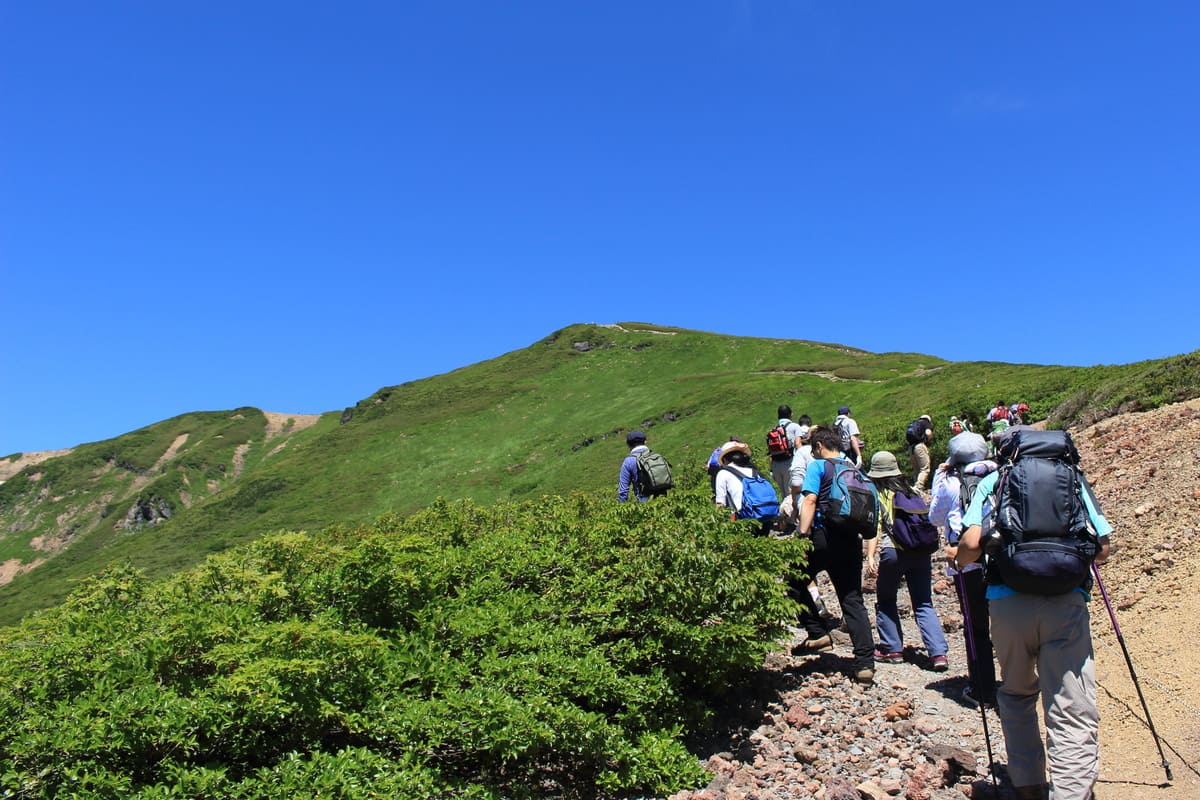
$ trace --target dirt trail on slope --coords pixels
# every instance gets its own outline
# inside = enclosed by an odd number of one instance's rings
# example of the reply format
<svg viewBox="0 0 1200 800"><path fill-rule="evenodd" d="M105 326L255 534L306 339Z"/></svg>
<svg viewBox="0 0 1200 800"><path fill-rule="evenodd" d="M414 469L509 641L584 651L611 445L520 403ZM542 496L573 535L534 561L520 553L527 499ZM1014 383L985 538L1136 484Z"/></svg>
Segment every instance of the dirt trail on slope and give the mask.
<svg viewBox="0 0 1200 800"><path fill-rule="evenodd" d="M1200 402L1196 400L1148 412L1122 415L1072 433L1104 511L1114 528L1114 554L1100 571L1174 778L1169 785L1100 591L1094 592L1090 609L1095 646L1101 723L1101 772L1095 795L1101 800L1195 800L1200 797L1200 681L1197 677L1194 627L1200 616L1200 554L1193 543L1200 526ZM900 601L906 644L904 664L877 664L875 686L864 688L850 683L845 675L850 654L849 636L834 630L834 650L816 655L792 655L790 646L767 659L761 685L748 693L746 721L699 749L715 777L707 790L675 794L675 800L741 800L775 798L952 800L1012 797L1006 782L997 794L987 778L987 749L979 711L960 699L965 680L965 646L954 588L943 579L944 563L935 562L935 602L951 647L949 673L931 672L902 589ZM989 711L987 724L999 776L1004 779L1005 747L999 719ZM822 575L823 592L836 613L836 600ZM868 611L874 616L874 594L867 594Z"/></svg>

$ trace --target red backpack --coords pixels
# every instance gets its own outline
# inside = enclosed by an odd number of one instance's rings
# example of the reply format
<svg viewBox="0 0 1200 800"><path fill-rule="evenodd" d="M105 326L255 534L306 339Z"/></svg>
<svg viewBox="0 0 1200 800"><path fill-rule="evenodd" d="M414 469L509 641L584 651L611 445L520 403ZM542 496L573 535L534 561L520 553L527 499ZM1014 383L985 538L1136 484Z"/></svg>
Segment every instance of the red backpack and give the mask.
<svg viewBox="0 0 1200 800"><path fill-rule="evenodd" d="M794 446L783 425L779 425L769 431L766 436L767 449L773 461L779 461L792 458L794 451Z"/></svg>

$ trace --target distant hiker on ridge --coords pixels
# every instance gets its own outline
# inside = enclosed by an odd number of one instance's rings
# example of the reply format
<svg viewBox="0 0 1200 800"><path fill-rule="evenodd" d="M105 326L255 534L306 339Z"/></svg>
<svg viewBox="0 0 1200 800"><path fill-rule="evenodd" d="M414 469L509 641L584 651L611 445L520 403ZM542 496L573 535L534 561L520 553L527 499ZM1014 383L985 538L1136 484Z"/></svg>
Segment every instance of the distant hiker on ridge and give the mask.
<svg viewBox="0 0 1200 800"><path fill-rule="evenodd" d="M906 438L910 451L910 461L914 477L912 486L923 494L927 493L931 474L931 460L929 450L929 446L935 435L930 415L924 414L911 423L906 430Z"/></svg>
<svg viewBox="0 0 1200 800"><path fill-rule="evenodd" d="M851 415L851 409L847 406L840 406L832 428L839 433L841 449L847 459L857 467L861 468L863 464L861 434L857 423Z"/></svg>
<svg viewBox="0 0 1200 800"><path fill-rule="evenodd" d="M766 436L767 450L771 460L770 466L772 478L778 487L781 497L787 497L791 492L791 471L794 453L800 446L799 440L801 433L800 425L791 420L792 411L789 405L783 404L777 408L778 420L776 426L769 431Z"/></svg>
<svg viewBox="0 0 1200 800"><path fill-rule="evenodd" d="M627 444L630 448L630 453L623 461L620 469L618 487L618 502L627 502L631 489L638 501L642 502L653 496L665 494L674 486L669 465L663 456L650 450L646 443L646 434L640 430L634 430L627 434Z"/></svg>

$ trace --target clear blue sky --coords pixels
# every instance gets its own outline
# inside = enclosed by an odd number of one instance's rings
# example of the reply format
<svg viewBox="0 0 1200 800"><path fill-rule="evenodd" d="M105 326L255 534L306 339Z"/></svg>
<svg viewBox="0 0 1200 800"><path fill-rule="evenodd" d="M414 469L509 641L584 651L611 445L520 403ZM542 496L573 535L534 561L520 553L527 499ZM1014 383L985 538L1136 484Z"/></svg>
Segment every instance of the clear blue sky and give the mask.
<svg viewBox="0 0 1200 800"><path fill-rule="evenodd" d="M61 448L104 439L189 411L252 406L291 414L340 410L386 385L436 374L521 348L570 323L634 320L742 335L834 341L875 351L918 351L950 359L1073 364L1124 363L1200 349L1196 266L1200 257L1200 6L1190 3L590 2L0 2L0 313L5 329L0 367L0 454Z"/></svg>

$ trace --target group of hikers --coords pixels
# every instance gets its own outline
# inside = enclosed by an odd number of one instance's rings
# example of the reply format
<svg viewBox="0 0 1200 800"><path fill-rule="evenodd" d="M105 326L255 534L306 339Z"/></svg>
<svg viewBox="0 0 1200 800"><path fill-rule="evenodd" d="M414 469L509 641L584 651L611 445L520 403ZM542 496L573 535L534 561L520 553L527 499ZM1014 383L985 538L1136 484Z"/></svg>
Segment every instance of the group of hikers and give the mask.
<svg viewBox="0 0 1200 800"><path fill-rule="evenodd" d="M807 564L785 581L807 638L794 651L809 654L832 649L835 619L826 609L814 578L823 571L834 588L851 645L850 679L868 685L874 682L876 665L916 659L937 673L949 670L947 637L932 601L933 557L940 554L959 597L967 655L964 702L998 712L1005 736L1009 772L1018 800L1088 800L1099 774L1098 711L1088 608L1095 566L1108 558L1110 527L1078 466L1079 455L1066 431L1037 430L1027 424L1028 405L999 403L986 413L987 437L973 431L967 416L950 418L949 459L932 466L929 448L935 436L931 415L923 414L906 427L910 472L903 471L895 454L881 449L864 462L864 438L848 406L842 406L830 425L814 425L806 414L793 421L791 407L780 405L776 425L765 435L771 481L754 466L750 444L733 436L712 452L707 465L714 503L735 518L759 520L761 535L810 537L812 544ZM617 498L645 500L671 488L669 464L647 446L645 432L633 431L626 438L631 451L622 464ZM897 599L901 582L905 582L926 659L906 650ZM874 626L863 598L864 574L875 581ZM1046 746L1039 735L1038 699L1044 706ZM995 661L999 662L1003 682L996 681Z"/></svg>

